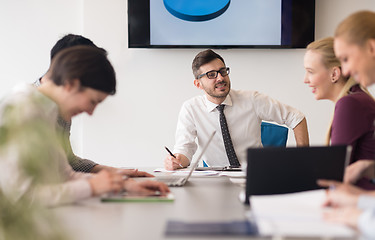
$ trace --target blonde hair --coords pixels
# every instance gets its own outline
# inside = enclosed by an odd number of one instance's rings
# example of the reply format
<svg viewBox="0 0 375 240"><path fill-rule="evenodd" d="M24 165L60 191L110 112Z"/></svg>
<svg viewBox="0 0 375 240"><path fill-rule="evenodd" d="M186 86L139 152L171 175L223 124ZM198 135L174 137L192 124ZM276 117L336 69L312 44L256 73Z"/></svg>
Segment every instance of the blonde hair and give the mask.
<svg viewBox="0 0 375 240"><path fill-rule="evenodd" d="M328 69L335 67L339 67L341 71L341 63L335 55L334 50L334 41L333 37L327 37L313 42L308 45L306 49L313 51L321 55L322 62L324 66ZM353 86L358 84L353 78L349 78L342 75L340 77L345 83L343 87L336 100L336 102L343 97L350 94L350 90ZM331 138L331 133L333 117L332 117L326 136L326 144L329 145ZM372 97L370 93L369 93L367 89L361 86L362 90Z"/></svg>
<svg viewBox="0 0 375 240"><path fill-rule="evenodd" d="M341 67L341 63L340 63L339 59L336 58L334 51L333 43L334 41L333 37L327 37L310 43L307 47L306 49L309 50L319 53L321 56L322 62L324 66L328 69L334 67Z"/></svg>
<svg viewBox="0 0 375 240"><path fill-rule="evenodd" d="M363 46L368 39L375 39L375 12L367 11L360 11L351 15L345 19L340 23L336 29L335 33L335 37L342 37L345 41L349 43L358 45Z"/></svg>

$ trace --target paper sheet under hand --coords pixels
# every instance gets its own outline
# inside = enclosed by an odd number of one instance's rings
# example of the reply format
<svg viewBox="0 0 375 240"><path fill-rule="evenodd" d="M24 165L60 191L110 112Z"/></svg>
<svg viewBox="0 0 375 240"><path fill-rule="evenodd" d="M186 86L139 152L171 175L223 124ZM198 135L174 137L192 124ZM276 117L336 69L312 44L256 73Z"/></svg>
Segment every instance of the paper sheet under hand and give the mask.
<svg viewBox="0 0 375 240"><path fill-rule="evenodd" d="M325 237L329 238L334 237L346 237L350 238L356 236L356 232L352 229L346 226L328 222L323 219L323 212L329 210L322 207L322 204L325 198L325 190L315 190L303 192L288 194L261 196L253 196L250 198L251 210L246 214L250 220L256 221L261 235L266 235L296 237Z"/></svg>
<svg viewBox="0 0 375 240"><path fill-rule="evenodd" d="M225 176L233 178L246 178L246 173L242 171L223 171L205 170L201 170L199 171L194 171L192 175L193 176L212 176L214 175ZM170 170L166 170L165 168L157 168L153 171L156 172L170 173L174 175L183 176L187 175L190 171L189 169Z"/></svg>
<svg viewBox="0 0 375 240"><path fill-rule="evenodd" d="M153 171L155 172L160 172L169 173L174 176L186 176L190 173L190 169L185 169L170 171L172 170L167 170L163 168L158 168ZM194 171L192 174L193 177L214 176L219 174L219 172L210 170L206 171Z"/></svg>

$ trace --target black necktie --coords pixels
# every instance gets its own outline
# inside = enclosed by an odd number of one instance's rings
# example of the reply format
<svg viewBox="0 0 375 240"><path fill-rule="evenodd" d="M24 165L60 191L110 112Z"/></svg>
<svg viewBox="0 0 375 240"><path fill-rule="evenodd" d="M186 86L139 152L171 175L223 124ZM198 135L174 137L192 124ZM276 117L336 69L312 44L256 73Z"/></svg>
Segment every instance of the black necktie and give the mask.
<svg viewBox="0 0 375 240"><path fill-rule="evenodd" d="M224 113L224 109L225 105L219 105L216 107L220 113L220 122L222 134L224 142L225 148L230 164L230 166L235 167L239 167L240 165L235 152L228 128L226 119Z"/></svg>

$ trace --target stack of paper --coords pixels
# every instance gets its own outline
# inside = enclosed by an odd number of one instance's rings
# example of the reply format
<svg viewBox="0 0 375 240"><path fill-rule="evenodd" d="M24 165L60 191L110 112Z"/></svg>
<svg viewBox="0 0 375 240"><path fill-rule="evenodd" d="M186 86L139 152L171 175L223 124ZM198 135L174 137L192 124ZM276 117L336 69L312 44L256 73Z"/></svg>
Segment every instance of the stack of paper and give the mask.
<svg viewBox="0 0 375 240"><path fill-rule="evenodd" d="M156 168L158 169L154 169L154 172L170 173L171 175L178 176L187 176L190 172L191 169L190 168L186 168L177 170L167 170L163 168ZM194 171L192 174L193 177L197 177L212 176L219 175L219 172L211 170L206 170L208 171Z"/></svg>
<svg viewBox="0 0 375 240"><path fill-rule="evenodd" d="M356 236L356 232L350 228L345 226L328 222L323 219L323 212L330 210L322 208L322 204L325 198L325 190L314 190L304 192L289 194L258 196L252 196L250 199L251 209L247 214L249 220L257 223L260 235L272 236L303 237L317 237L330 238L334 237L343 238L352 238Z"/></svg>

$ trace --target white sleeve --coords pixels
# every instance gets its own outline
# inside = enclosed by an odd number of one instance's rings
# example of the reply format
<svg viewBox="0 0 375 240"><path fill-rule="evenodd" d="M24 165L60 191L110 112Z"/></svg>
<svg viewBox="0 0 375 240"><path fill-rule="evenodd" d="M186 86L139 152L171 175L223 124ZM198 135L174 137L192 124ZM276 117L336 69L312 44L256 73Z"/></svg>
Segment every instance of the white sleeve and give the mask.
<svg viewBox="0 0 375 240"><path fill-rule="evenodd" d="M50 184L36 187L34 196L44 205L49 207L76 202L77 202L83 199L88 198L92 195L92 191L88 179L92 177L92 174L88 173L78 172L74 171L67 161L66 159L61 159L60 163L64 165L64 170L63 174L65 178L63 183L55 184Z"/></svg>
<svg viewBox="0 0 375 240"><path fill-rule="evenodd" d="M373 196L364 195L360 195L358 201L358 205L357 203L358 208L365 210L365 209L374 208L375 210L375 197Z"/></svg>
<svg viewBox="0 0 375 240"><path fill-rule="evenodd" d="M191 162L193 156L197 149L197 145L195 141L197 137L197 132L192 114L189 111L186 102L182 107L179 114L175 138L176 140L173 152L178 153L185 155Z"/></svg>
<svg viewBox="0 0 375 240"><path fill-rule="evenodd" d="M53 184L33 185L33 179L24 175L19 165L17 152L9 151L10 154L2 155L2 161L0 161L0 167L1 171L0 178L0 185L1 189L7 196L10 200L15 202L27 192L32 193L33 200L37 201L46 206L55 206L75 202L90 197L92 193L91 187L88 181L90 174L84 174L87 176L82 176L82 174L77 174L71 173L71 179L62 179L63 182L58 182Z"/></svg>
<svg viewBox="0 0 375 240"><path fill-rule="evenodd" d="M60 169L61 169L60 173L63 178L63 183L41 185L36 187L34 191L34 198L35 198L44 205L49 207L54 206L76 202L89 197L93 194L88 179L92 177L92 174L88 173L78 172L74 171L71 166L68 162L65 154L62 149L59 149L60 154L56 154L56 159Z"/></svg>
<svg viewBox="0 0 375 240"><path fill-rule="evenodd" d="M264 94L255 91L254 98L254 108L258 116L263 120L268 121L272 121L280 124L284 124L290 128L293 129L305 118L304 114L295 108L288 105L280 102Z"/></svg>
<svg viewBox="0 0 375 240"><path fill-rule="evenodd" d="M52 185L43 185L35 188L33 194L35 200L46 206L51 207L59 205L67 204L79 201L86 198L90 197L92 193L91 188L89 182L85 179L79 179L75 180L66 182L60 184Z"/></svg>
<svg viewBox="0 0 375 240"><path fill-rule="evenodd" d="M361 234L364 238L365 239L375 239L375 208L373 208L365 211L361 214L358 220L358 228Z"/></svg>

